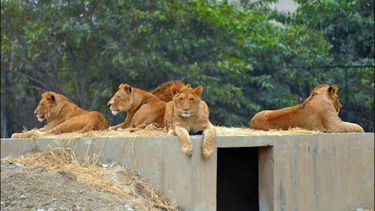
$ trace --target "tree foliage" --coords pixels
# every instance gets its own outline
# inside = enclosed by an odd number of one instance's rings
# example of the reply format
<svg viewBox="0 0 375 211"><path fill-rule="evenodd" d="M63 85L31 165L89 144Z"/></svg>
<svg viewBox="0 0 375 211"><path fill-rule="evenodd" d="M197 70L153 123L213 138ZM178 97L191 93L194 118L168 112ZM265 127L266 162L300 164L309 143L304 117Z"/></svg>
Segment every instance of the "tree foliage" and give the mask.
<svg viewBox="0 0 375 211"><path fill-rule="evenodd" d="M241 6L224 2L206 1L137 1L133 0L125 1L50 1L2 0L1 5L1 16L2 30L1 34L2 110L2 121L8 128L2 127L2 135L6 137L5 131L20 130L23 126L30 127L37 125L32 113L42 91L51 90L64 94L84 108L99 110L109 119L111 124L122 121L122 117L112 118L106 107L106 103L120 83L126 82L140 88L148 90L168 80L179 79L187 83L204 85L204 98L210 106L211 118L214 124L233 126L247 126L251 116L262 109L273 109L291 105L299 102L308 95L313 86L319 83L340 83L343 77L330 73L324 74L314 69L289 67L313 67L332 62L347 62L353 64L373 64L373 44L373 36L363 28L373 27L373 20L367 19L366 24L358 20L357 27L362 27L361 38L356 37L357 30L349 30L346 37L336 27L344 29L345 25L335 18L318 24L322 18L318 18L303 3L296 15L279 14L255 5ZM370 100L374 83L371 70L359 72L348 72L349 85L362 81L352 91L359 92L358 99L353 99L351 110L354 116L365 109L368 113L374 105ZM365 114L359 119L354 121L364 124L367 130L373 130L373 123ZM354 42L345 46L353 51L340 51L344 42ZM315 13L324 17L329 16L321 11L317 5ZM364 13L358 17L373 17L373 13ZM336 42L328 38L337 32ZM363 40L369 40L369 45L362 46ZM333 26L322 26L327 22ZM356 51L351 46L359 46Z"/></svg>
<svg viewBox="0 0 375 211"><path fill-rule="evenodd" d="M341 88L341 99L345 108L341 114L347 121L359 122L366 127L367 130L374 131L374 70L375 66L374 41L374 0L349 1L343 0L320 0L306 1L298 0L299 7L296 14L276 14L277 19L283 23L304 25L313 30L321 31L327 41L331 46L328 63L322 66L336 66L336 68L321 68L310 71L317 74L328 83L337 83Z"/></svg>

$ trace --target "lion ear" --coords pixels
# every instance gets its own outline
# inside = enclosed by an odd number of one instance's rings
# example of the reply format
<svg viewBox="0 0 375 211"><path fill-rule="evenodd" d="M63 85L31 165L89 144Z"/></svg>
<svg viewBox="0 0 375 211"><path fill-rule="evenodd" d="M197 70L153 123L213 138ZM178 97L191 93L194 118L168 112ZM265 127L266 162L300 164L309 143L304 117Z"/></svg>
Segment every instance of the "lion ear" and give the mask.
<svg viewBox="0 0 375 211"><path fill-rule="evenodd" d="M56 98L55 100L55 96L54 93L50 92L45 92L42 94L42 98L44 98L48 101L53 102L55 102Z"/></svg>
<svg viewBox="0 0 375 211"><path fill-rule="evenodd" d="M54 102L55 102L55 95L52 94L50 98L51 101Z"/></svg>
<svg viewBox="0 0 375 211"><path fill-rule="evenodd" d="M122 90L127 93L130 94L132 93L132 87L128 84L120 84L119 89Z"/></svg>
<svg viewBox="0 0 375 211"><path fill-rule="evenodd" d="M328 89L328 92L331 96L333 94L337 94L338 90L338 88L336 84L332 85L330 85Z"/></svg>
<svg viewBox="0 0 375 211"><path fill-rule="evenodd" d="M203 90L203 86L199 85L199 86L193 89L193 93L200 96L202 94Z"/></svg>

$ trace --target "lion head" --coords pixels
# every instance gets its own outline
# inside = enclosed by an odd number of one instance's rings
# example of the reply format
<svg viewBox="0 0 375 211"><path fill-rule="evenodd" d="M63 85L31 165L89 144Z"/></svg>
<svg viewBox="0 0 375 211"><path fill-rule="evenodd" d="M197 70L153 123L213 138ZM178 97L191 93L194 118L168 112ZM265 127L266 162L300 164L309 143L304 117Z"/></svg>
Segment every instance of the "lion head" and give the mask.
<svg viewBox="0 0 375 211"><path fill-rule="evenodd" d="M176 112L183 117L186 118L190 117L190 116L195 114L199 110L199 106L201 98L200 97L204 88L201 86L199 86L193 89L190 84L188 84L179 89L174 87L170 88L174 96L173 98L173 102L175 109Z"/></svg>
<svg viewBox="0 0 375 211"><path fill-rule="evenodd" d="M56 96L55 98L56 93L52 92L44 92L43 94L42 92L42 97L37 107L34 112L34 114L40 122L42 122L47 119L51 117L55 106L56 106Z"/></svg>
<svg viewBox="0 0 375 211"><path fill-rule="evenodd" d="M113 115L117 115L119 112L123 111L127 111L132 107L133 103L133 89L130 85L126 84L120 84L119 89L108 102L107 104L109 107Z"/></svg>
<svg viewBox="0 0 375 211"><path fill-rule="evenodd" d="M327 96L337 113L339 113L342 108L342 106L339 100L339 98L337 94L338 93L338 89L337 85L334 85L322 84L314 88L310 95L306 100L307 101L311 100L314 96L319 95L323 95Z"/></svg>

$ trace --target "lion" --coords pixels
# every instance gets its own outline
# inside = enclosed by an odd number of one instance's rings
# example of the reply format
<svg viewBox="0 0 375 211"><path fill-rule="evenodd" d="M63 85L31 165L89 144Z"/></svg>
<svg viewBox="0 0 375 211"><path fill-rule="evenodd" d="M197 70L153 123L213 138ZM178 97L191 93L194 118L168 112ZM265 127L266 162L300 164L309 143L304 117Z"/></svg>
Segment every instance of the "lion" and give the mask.
<svg viewBox="0 0 375 211"><path fill-rule="evenodd" d="M129 84L125 84L121 83L119 89L107 103L113 115L117 115L118 113L124 111L128 113L124 122L114 126L110 127L110 129L115 130L128 130L132 132L137 131L135 130L143 129L147 126L153 123L157 125L157 127L164 127L164 118L165 108L166 102L162 100L158 97L151 93L131 86Z"/></svg>
<svg viewBox="0 0 375 211"><path fill-rule="evenodd" d="M168 102L172 100L173 99L173 95L171 91L171 89L172 85L175 89L178 88L178 89L182 88L185 84L182 82L178 80L174 81L169 81L165 83L162 84L156 88L151 91L151 93L155 95L165 102Z"/></svg>
<svg viewBox="0 0 375 211"><path fill-rule="evenodd" d="M69 99L62 95L51 91L46 92L42 93L40 102L34 112L34 114L40 122L46 122L46 125L42 128L36 130L32 130L24 133L16 133L11 136L14 138L31 138L34 134L47 135L55 135L63 133L76 132L87 132L93 130L104 130L108 128L108 125L106 120L102 114L96 111L88 111L83 109L79 107L75 104Z"/></svg>
<svg viewBox="0 0 375 211"><path fill-rule="evenodd" d="M301 104L277 110L265 110L258 113L250 120L250 127L253 129L267 130L276 129L289 130L287 129L296 127L310 130L319 130L324 132L333 133L358 132L364 132L363 128L357 124L343 121L339 118L338 114L342 107L337 94L338 90L336 85L321 84L314 88L309 97Z"/></svg>
<svg viewBox="0 0 375 211"><path fill-rule="evenodd" d="M167 103L164 119L168 134L176 134L180 141L182 152L189 156L192 154L192 142L188 134L195 134L201 132L204 134L204 139L202 145L202 153L205 159L206 158L210 157L214 150L216 134L216 129L209 120L209 108L205 101L201 100L201 96L203 89L202 85L193 89L190 85L186 85L181 88L179 87L171 87L172 93L174 95L173 100Z"/></svg>

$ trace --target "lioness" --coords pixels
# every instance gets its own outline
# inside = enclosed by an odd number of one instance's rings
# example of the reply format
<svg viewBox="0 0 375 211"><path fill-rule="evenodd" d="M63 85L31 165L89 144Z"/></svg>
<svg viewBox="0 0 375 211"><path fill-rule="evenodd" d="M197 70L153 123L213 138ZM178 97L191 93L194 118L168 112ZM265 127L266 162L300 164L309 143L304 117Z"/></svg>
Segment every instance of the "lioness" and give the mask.
<svg viewBox="0 0 375 211"><path fill-rule="evenodd" d="M37 130L33 130L23 133L15 133L11 136L14 138L27 138L31 137L35 134L58 134L72 132L87 132L93 130L103 130L108 128L107 121L101 113L94 111L88 111L81 108L74 104L71 100L60 94L53 92L50 91L42 93L42 97L37 107L34 112L34 114L40 122L46 121L46 125L44 127Z"/></svg>
<svg viewBox="0 0 375 211"><path fill-rule="evenodd" d="M322 84L315 87L308 98L306 98L304 102L298 105L277 110L266 110L258 113L250 120L250 127L254 129L268 130L273 129L280 129L285 130L296 127L312 130L316 129L321 131L334 133L335 132L364 132L363 128L359 125L354 123L344 122L339 118L338 114L342 106L339 101L337 93L338 89L337 86L333 85Z"/></svg>
<svg viewBox="0 0 375 211"><path fill-rule="evenodd" d="M120 84L119 89L109 101L107 105L108 105L113 115L117 115L119 112L123 111L127 112L127 116L124 122L112 127L110 127L112 130L125 129L132 131L145 128L148 124L154 123L160 127L164 127L164 121L165 105L167 103L156 96L150 93L140 89L131 86L127 84Z"/></svg>
<svg viewBox="0 0 375 211"><path fill-rule="evenodd" d="M184 83L178 80L176 81L169 81L160 85L156 88L152 90L151 94L156 96L162 100L166 102L168 102L172 100L173 96L171 92L171 87L178 87L180 88L184 86ZM110 127L110 129L114 130L130 128L129 131L134 131L135 129L131 127L131 123L133 119L135 114L141 107L142 106L137 106L139 107L133 108L128 113L124 123L121 123L115 126ZM118 97L116 98L112 97L112 99L108 102L108 106L111 101L113 105L111 110L113 115L117 115L118 112L123 111L128 111L124 109L120 109L120 104L125 103L126 99L125 97L121 99ZM142 128L148 125L147 121L146 124L142 124L137 128ZM164 123L160 124L160 121L155 121L159 123L159 126L163 127ZM145 91L141 90L144 93L148 93L147 95L150 96L149 93ZM141 103L146 105L146 102ZM121 94L122 93L117 94L120 96ZM154 96L150 98L154 99ZM117 109L115 108L118 107ZM163 114L164 116L164 111Z"/></svg>
<svg viewBox="0 0 375 211"><path fill-rule="evenodd" d="M200 98L204 87L200 86L193 89L189 84L181 88L177 87L171 87L172 92L174 95L173 100L167 103L164 121L169 134L175 133L179 138L182 150L185 154L190 155L192 154L192 142L189 136L189 133L196 133L201 132L205 135L202 146L202 153L205 159L207 158L213 153L216 135L216 130L209 120L209 110L207 104Z"/></svg>

